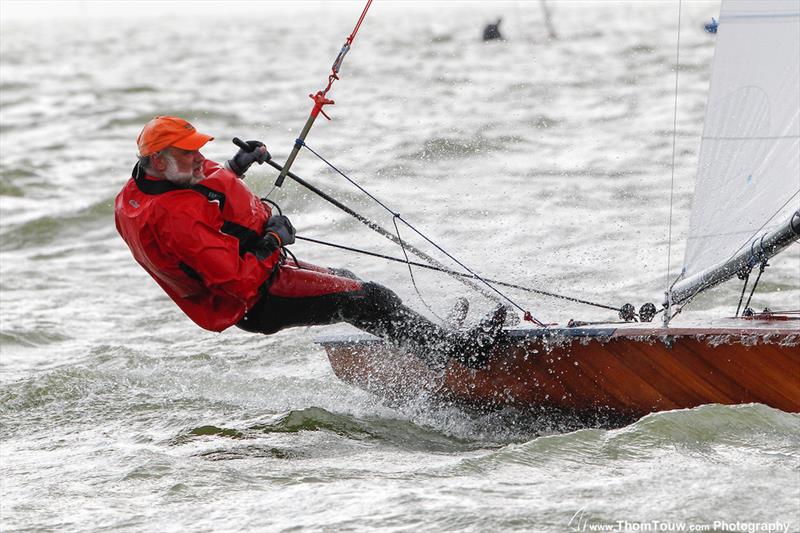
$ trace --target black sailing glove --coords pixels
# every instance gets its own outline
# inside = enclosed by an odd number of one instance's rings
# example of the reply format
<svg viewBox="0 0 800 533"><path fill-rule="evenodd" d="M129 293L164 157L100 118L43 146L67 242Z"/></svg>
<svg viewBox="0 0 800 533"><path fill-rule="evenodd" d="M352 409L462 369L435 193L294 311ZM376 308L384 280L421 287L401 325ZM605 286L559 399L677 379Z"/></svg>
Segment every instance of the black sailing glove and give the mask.
<svg viewBox="0 0 800 533"><path fill-rule="evenodd" d="M282 215L273 215L264 226L265 235L257 241L255 248L255 253L258 258L263 260L268 257L276 250L280 248L294 243L296 231L287 217Z"/></svg>
<svg viewBox="0 0 800 533"><path fill-rule="evenodd" d="M275 215L270 217L264 228L266 235L273 235L278 238L281 246L285 246L293 244L295 240L296 231L287 216L280 215Z"/></svg>
<svg viewBox="0 0 800 533"><path fill-rule="evenodd" d="M228 160L226 164L229 169L239 176L243 176L250 166L254 163L262 164L269 160L271 157L264 144L259 141L252 140L245 142L249 149L241 147L232 159Z"/></svg>

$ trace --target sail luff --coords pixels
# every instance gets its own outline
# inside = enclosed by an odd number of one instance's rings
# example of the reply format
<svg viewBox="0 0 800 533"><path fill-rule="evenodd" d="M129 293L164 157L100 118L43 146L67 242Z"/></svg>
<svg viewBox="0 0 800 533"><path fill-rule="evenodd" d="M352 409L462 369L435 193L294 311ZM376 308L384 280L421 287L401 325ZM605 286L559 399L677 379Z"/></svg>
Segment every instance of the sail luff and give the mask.
<svg viewBox="0 0 800 533"><path fill-rule="evenodd" d="M679 303L742 272L777 253L797 238L800 184L800 0L723 0L696 178L696 183L681 279L670 290L671 303Z"/></svg>

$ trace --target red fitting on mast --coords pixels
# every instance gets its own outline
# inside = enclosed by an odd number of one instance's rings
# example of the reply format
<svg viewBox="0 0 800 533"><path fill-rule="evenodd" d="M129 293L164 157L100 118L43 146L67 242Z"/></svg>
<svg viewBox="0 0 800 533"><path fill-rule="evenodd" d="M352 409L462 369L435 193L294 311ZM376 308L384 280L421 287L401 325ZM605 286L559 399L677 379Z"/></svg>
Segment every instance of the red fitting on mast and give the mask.
<svg viewBox="0 0 800 533"><path fill-rule="evenodd" d="M327 99L324 91L320 91L313 95L309 93L309 97L315 102L315 104L310 115L315 118L321 113L326 119L331 120L331 118L323 111L323 106L330 104L332 105L336 103L332 99Z"/></svg>
<svg viewBox="0 0 800 533"><path fill-rule="evenodd" d="M324 112L323 107L329 104L334 104L334 101L326 97L327 93L331 88L334 81L339 79L338 74L339 69L361 25L373 0L368 0L366 5L353 31L347 39L332 66L327 85L324 90L319 91L315 94L308 96L315 102L309 117L294 146L275 183L276 188L282 186L283 182L289 171L298 153L317 116L321 113L326 119L331 120L331 118Z"/></svg>
<svg viewBox="0 0 800 533"><path fill-rule="evenodd" d="M331 88L334 81L340 79L338 75L339 70L351 46L373 0L368 0L364 9L351 34L349 35L336 58L331 68L331 73L328 78L327 86L323 90L319 91L314 95L308 95L314 100L315 104L311 114L315 118L321 113L327 120L332 120L323 110L323 106L330 104L334 104L334 101L326 98L327 93Z"/></svg>

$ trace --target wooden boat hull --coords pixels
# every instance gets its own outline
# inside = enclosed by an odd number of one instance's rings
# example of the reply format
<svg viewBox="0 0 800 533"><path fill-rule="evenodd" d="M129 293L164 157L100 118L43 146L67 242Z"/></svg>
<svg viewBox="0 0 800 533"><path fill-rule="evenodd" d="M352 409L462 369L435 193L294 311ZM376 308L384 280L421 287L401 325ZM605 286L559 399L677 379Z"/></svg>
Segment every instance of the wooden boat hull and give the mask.
<svg viewBox="0 0 800 533"><path fill-rule="evenodd" d="M550 408L580 413L601 412L637 417L656 411L695 407L707 403L736 404L757 402L788 412L800 412L800 330L791 328L647 329L633 327L535 330L510 330L508 342L498 348L486 368L472 370L452 361L444 370L431 370L416 357L401 353L373 337L362 335L320 339L335 373L340 379L370 391L390 402L404 401L423 395L468 406L490 409L512 406L524 408Z"/></svg>

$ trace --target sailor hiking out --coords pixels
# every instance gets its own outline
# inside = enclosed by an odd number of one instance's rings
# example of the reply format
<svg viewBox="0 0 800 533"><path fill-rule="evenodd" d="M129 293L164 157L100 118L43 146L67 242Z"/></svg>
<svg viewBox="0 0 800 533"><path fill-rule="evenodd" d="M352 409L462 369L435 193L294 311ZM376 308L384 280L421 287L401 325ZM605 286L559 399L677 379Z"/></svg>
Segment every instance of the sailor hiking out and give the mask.
<svg viewBox="0 0 800 533"><path fill-rule="evenodd" d="M241 179L253 163L262 164L270 157L263 142L249 141L224 165L205 159L199 150L214 137L198 132L189 122L174 116L158 116L145 125L137 140L139 157L130 179L115 200L116 227L135 258L188 317L205 330L222 331L234 325L249 332L271 334L289 327L319 325L346 322L414 353L433 367L443 366L451 357L470 366L483 365L501 334L506 309L500 307L472 330L462 331L441 327L404 305L394 292L376 283L362 280L347 270L316 266L288 257L283 248L295 243L295 229L287 217L273 212L273 207L253 194Z"/></svg>

